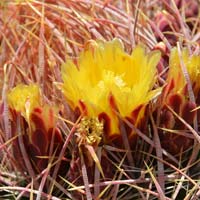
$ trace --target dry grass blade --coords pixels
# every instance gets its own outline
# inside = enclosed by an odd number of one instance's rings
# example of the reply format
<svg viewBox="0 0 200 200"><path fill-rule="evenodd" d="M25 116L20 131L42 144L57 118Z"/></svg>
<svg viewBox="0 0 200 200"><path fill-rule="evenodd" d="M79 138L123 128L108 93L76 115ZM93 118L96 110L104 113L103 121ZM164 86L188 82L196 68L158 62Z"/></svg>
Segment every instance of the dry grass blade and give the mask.
<svg viewBox="0 0 200 200"><path fill-rule="evenodd" d="M100 172L103 178L105 178L101 165L99 160L95 152L93 147L89 145L84 146L87 148L89 152L92 157L92 158L96 164L98 169L99 169Z"/></svg>
<svg viewBox="0 0 200 200"><path fill-rule="evenodd" d="M33 195L31 194L35 194L35 196L38 192L38 190L33 190L32 188L30 189L22 187L12 186L4 186L0 187L0 188L3 192L3 190L18 191L23 191L27 193ZM59 200L61 199L54 196L52 196L48 194L47 194L44 192L41 193L42 199L43 197L51 200Z"/></svg>
<svg viewBox="0 0 200 200"><path fill-rule="evenodd" d="M85 189L86 197L88 200L92 200L93 199L92 196L89 186L89 183L88 178L86 165L83 157L83 153L80 147L79 153L80 152L82 169L82 175Z"/></svg>
<svg viewBox="0 0 200 200"><path fill-rule="evenodd" d="M94 183L95 187L94 188L94 198L97 198L98 194L99 196L100 190L99 184L100 182L100 171L97 165L95 167ZM101 147L98 147L97 152L97 156L100 163L101 163L102 149Z"/></svg>
<svg viewBox="0 0 200 200"><path fill-rule="evenodd" d="M166 199L164 192L161 186L158 182L156 178L153 174L151 170L145 162L146 168L147 166L147 171L150 175L152 179L152 180L154 183L158 192L159 196L159 198L163 200Z"/></svg>
<svg viewBox="0 0 200 200"><path fill-rule="evenodd" d="M163 156L161 150L160 152L161 147L160 140L158 133L158 131L153 118L151 114L150 117L152 124L154 133L154 137L156 152L157 157L161 160L163 160ZM164 167L163 163L158 161L157 165L158 171L158 181L161 188L164 193L165 190L165 184L164 175L165 177L164 172Z"/></svg>
<svg viewBox="0 0 200 200"><path fill-rule="evenodd" d="M180 121L185 124L185 125L191 132L194 136L195 138L198 142L199 145L200 143L200 136L199 135L188 123L175 112L174 111L173 109L168 106L167 105L168 108Z"/></svg>

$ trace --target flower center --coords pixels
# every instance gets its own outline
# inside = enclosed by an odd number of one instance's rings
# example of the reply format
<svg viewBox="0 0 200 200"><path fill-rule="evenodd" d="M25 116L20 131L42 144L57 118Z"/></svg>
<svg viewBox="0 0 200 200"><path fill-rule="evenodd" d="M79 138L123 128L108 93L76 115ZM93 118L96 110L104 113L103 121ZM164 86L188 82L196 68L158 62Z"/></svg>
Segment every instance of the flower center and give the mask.
<svg viewBox="0 0 200 200"><path fill-rule="evenodd" d="M113 71L105 70L103 71L102 80L99 81L98 84L97 84L100 89L108 88L112 88L114 86L112 85L119 87L117 88L122 88L126 86L126 84L123 79L124 74L120 75L115 75Z"/></svg>
<svg viewBox="0 0 200 200"><path fill-rule="evenodd" d="M83 117L80 123L79 131L81 134L82 138L79 139L82 139L82 143L84 141L86 141L86 143L91 145L95 143L99 144L99 141L100 143L103 132L103 123L98 120L98 118L94 117Z"/></svg>

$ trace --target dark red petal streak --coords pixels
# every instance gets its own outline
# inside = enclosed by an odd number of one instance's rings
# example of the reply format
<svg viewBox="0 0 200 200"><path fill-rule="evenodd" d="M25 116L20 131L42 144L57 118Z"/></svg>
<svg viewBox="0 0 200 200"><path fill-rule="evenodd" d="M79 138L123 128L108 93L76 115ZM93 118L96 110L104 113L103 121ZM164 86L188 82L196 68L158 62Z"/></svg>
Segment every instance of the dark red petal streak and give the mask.
<svg viewBox="0 0 200 200"><path fill-rule="evenodd" d="M111 121L109 116L104 112L100 114L99 114L98 118L100 122L103 122L104 124L104 134L106 138L109 138L111 130Z"/></svg>
<svg viewBox="0 0 200 200"><path fill-rule="evenodd" d="M48 143L47 139L48 139L46 134L43 130L39 129L36 129L32 134L32 141L33 145L37 146L39 149L42 155L44 155L46 152L47 147Z"/></svg>

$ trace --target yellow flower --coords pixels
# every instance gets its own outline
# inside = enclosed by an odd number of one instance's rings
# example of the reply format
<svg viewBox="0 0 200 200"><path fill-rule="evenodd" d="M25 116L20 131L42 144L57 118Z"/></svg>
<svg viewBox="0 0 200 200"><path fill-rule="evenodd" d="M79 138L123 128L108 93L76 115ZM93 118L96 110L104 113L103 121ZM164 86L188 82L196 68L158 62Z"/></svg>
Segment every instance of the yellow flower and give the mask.
<svg viewBox="0 0 200 200"><path fill-rule="evenodd" d="M47 163L45 159L40 158L40 156L49 156L49 149L53 148L52 150L53 154L60 151L59 149L62 145L62 136L60 131L57 125L57 118L58 110L55 106L51 106L42 102L42 96L40 92L39 86L35 84L27 85L19 84L8 93L7 98L9 107L11 111L12 121L11 123L16 123L16 117L15 112L20 113L27 123L28 129L25 125L23 130L25 134L26 133L28 137L25 137L27 151L30 156L30 160L34 161L34 167L41 171L47 167ZM13 134L20 134L15 132L15 129L13 129ZM15 147L17 149L18 142ZM21 124L24 125L24 123Z"/></svg>
<svg viewBox="0 0 200 200"><path fill-rule="evenodd" d="M9 107L17 112L20 112L21 114L31 126L32 130L32 131L38 128L44 129L46 132L50 128L54 127L56 122L55 116L58 112L58 110L54 105L53 107L46 104L42 103L42 98L40 94L40 90L38 85L37 84L33 84L29 85L19 84L8 93L7 98ZM37 121L42 121L43 125ZM37 127L38 125L39 123L39 127Z"/></svg>
<svg viewBox="0 0 200 200"><path fill-rule="evenodd" d="M168 77L168 82L173 80L173 84L174 86L173 91L178 93L182 93L185 88L186 84L187 83L182 70L181 66L180 59L182 59L183 63L186 68L188 74L196 96L200 88L200 81L199 83L200 77L200 56L195 55L191 55L190 57L189 53L187 49L183 49L181 53L181 57L179 56L177 48L173 48L171 51L170 55L169 68L170 66Z"/></svg>
<svg viewBox="0 0 200 200"><path fill-rule="evenodd" d="M8 93L7 98L9 106L9 107L22 114L22 116L26 118L26 120L29 120L29 116L33 109L34 108L40 105L41 101L40 93L38 85L34 84L28 85L19 84Z"/></svg>
<svg viewBox="0 0 200 200"><path fill-rule="evenodd" d="M166 128L166 131L159 131L161 142L163 148L172 154L175 155L187 149L193 145L194 140L186 136L177 134L176 133L168 132L167 129L175 130L184 130L188 133L187 127L166 107L166 105L170 107L179 117L192 126L197 113L196 110L196 103L198 104L199 93L200 85L200 56L194 55L190 55L187 49L183 49L180 53L180 56L177 48L173 48L170 53L169 65L169 69L166 87L164 88L162 97L164 103L159 113L160 117L160 127ZM187 83L185 75L189 77L192 88L194 92L195 100L196 102L191 101L189 97L189 91L188 93Z"/></svg>
<svg viewBox="0 0 200 200"><path fill-rule="evenodd" d="M107 119L111 122L109 124L110 126L109 135L120 134L118 118L116 114L116 110L123 118L128 117L132 118L132 114L139 106L143 106L134 121L136 126L144 115L144 108L146 104L160 92L160 89L152 90L153 87L156 80L156 66L160 58L160 52L156 51L146 54L145 49L142 45L135 47L131 55L127 54L124 50L122 43L119 39L115 39L109 42L97 41L99 42L90 41L82 53L81 53L76 66L73 61L69 59L62 67L62 74L63 82L62 90L71 108L74 109L78 107L83 114L90 117L97 117L101 118L102 114L106 114L105 124Z"/></svg>

